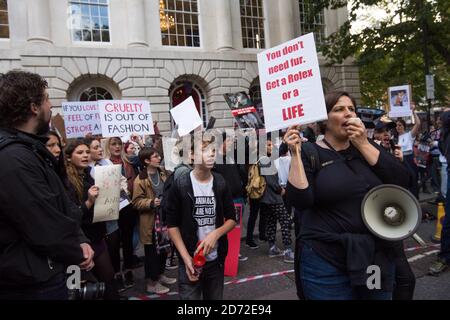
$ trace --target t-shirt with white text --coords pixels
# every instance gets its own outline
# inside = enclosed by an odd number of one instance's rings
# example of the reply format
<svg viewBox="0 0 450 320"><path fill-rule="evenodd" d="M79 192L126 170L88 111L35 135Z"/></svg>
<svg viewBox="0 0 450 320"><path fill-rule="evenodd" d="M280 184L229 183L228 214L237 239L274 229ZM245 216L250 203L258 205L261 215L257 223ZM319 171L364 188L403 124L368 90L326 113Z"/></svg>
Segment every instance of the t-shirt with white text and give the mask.
<svg viewBox="0 0 450 320"><path fill-rule="evenodd" d="M190 173L194 195L194 218L197 222L198 226L198 237L199 241L204 240L208 234L216 229L216 203L213 190L213 176L208 183L201 183L197 180L195 178L192 171ZM217 242L215 248L205 257L208 262L217 259Z"/></svg>

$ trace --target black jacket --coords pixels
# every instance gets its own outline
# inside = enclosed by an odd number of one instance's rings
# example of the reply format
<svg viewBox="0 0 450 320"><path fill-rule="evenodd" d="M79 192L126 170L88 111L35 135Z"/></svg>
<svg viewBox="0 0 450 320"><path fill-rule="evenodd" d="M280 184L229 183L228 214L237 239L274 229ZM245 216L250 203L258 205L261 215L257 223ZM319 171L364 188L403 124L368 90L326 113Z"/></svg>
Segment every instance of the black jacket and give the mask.
<svg viewBox="0 0 450 320"><path fill-rule="evenodd" d="M81 209L82 213L82 223L81 227L84 233L89 240L93 243L97 243L101 241L105 237L106 233L106 222L99 222L93 223L94 213L94 205L90 209L84 204L88 198L88 192L89 188L95 185L94 180L89 173L90 167L80 176L83 182L83 197L81 201L78 199L76 190L74 186L68 181L66 182L68 194L71 200Z"/></svg>
<svg viewBox="0 0 450 320"><path fill-rule="evenodd" d="M198 240L198 225L193 215L194 205L194 195L191 178L188 171L178 178L168 192L168 196L166 216L168 228L178 227L187 250L192 257L194 254ZM231 194L227 186L223 177L219 174L213 172L213 189L216 201L216 229L223 225L225 220L231 219L236 221L236 213ZM224 263L228 250L227 236L225 235L218 240L218 259L219 263Z"/></svg>
<svg viewBox="0 0 450 320"><path fill-rule="evenodd" d="M45 147L46 138L41 138L14 130L1 129L0 137L15 137L18 142L9 144L0 150L0 290L11 290L38 286L65 272L68 265L78 265L84 260L80 245L84 240L80 232L81 212L69 199L60 179L54 170L55 158Z"/></svg>

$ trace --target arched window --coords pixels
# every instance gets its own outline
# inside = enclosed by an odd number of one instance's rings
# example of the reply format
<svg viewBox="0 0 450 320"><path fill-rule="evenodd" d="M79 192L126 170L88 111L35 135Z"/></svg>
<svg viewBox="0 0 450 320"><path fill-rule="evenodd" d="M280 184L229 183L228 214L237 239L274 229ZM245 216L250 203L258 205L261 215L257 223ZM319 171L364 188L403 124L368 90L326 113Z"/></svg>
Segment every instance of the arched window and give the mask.
<svg viewBox="0 0 450 320"><path fill-rule="evenodd" d="M171 108L175 108L179 104L191 96L195 103L197 109L203 122L203 126L206 127L208 122L208 116L207 112L205 94L204 96L203 91L196 83L189 81L185 80L175 81L170 90Z"/></svg>
<svg viewBox="0 0 450 320"><path fill-rule="evenodd" d="M82 92L80 96L80 100L78 101L89 101L108 100L113 100L113 97L111 93L105 89L100 87L90 87Z"/></svg>
<svg viewBox="0 0 450 320"><path fill-rule="evenodd" d="M261 91L259 80L259 77L253 81L249 90L249 95L251 98L257 110L259 117L263 120L264 118L262 102Z"/></svg>

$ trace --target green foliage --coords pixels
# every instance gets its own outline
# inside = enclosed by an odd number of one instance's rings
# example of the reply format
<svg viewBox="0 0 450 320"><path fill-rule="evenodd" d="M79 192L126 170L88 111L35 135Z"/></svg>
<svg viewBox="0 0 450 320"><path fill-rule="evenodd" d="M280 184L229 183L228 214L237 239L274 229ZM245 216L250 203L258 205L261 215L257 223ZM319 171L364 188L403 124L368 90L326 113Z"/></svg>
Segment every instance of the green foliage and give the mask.
<svg viewBox="0 0 450 320"><path fill-rule="evenodd" d="M360 70L362 101L364 105L378 106L384 103L387 88L394 85L411 84L414 98L417 102L423 101L426 95L425 82L425 56L428 56L430 72L435 75L436 101L438 105L448 105L450 98L449 86L450 82L449 70L450 60L450 0L398 0L394 1L380 0L354 0L349 7L349 21L343 24L339 30L328 37L325 44L320 49L330 64L340 64L349 56L355 57ZM387 14L387 18L381 21L373 21L374 25L353 33L351 27L359 18L358 13L359 8L382 8ZM313 11L309 14L313 15L325 8L338 8L347 6L347 1L336 0L307 1L314 4Z"/></svg>

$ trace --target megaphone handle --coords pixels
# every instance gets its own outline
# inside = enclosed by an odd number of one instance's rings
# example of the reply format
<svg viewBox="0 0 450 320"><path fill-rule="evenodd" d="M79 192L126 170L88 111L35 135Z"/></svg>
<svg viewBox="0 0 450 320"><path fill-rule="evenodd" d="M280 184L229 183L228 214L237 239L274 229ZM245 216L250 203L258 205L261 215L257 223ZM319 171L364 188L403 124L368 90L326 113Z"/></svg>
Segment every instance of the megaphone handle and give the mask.
<svg viewBox="0 0 450 320"><path fill-rule="evenodd" d="M422 247L426 247L427 245L425 241L416 233L415 232L412 236L415 241L419 243Z"/></svg>

